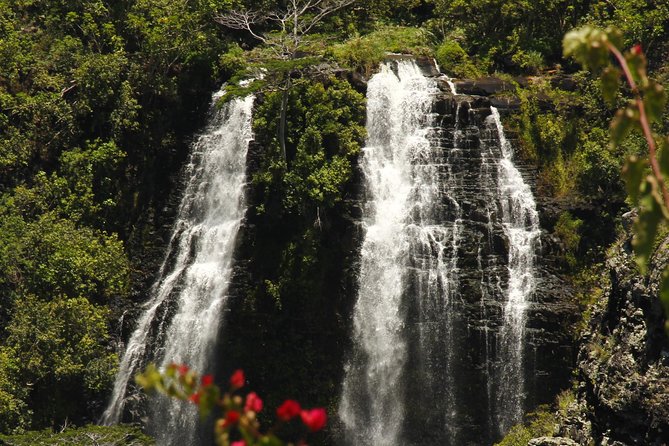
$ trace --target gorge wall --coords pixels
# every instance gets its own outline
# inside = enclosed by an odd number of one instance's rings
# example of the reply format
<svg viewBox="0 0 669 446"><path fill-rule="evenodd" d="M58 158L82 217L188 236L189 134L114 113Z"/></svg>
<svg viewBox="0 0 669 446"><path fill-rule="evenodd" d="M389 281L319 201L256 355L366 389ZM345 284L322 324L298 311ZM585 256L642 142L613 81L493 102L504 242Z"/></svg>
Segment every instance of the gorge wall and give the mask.
<svg viewBox="0 0 669 446"><path fill-rule="evenodd" d="M597 294L585 327L580 336L575 385L575 399L559 412L554 434L560 439L536 438L530 444L538 446L552 444L577 445L666 445L669 438L669 347L664 329L665 316L658 296L661 272L669 261L668 257L669 239L665 237L651 263L649 276L643 277L639 274L633 256L629 232L612 246L604 270L601 292ZM628 213L626 217L629 230L632 217Z"/></svg>

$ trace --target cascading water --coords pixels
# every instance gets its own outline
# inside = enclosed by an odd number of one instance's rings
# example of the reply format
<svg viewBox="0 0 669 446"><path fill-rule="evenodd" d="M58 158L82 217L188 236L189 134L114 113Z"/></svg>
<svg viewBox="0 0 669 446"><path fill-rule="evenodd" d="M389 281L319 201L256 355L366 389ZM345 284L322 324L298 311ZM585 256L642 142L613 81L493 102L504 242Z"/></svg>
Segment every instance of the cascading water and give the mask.
<svg viewBox="0 0 669 446"><path fill-rule="evenodd" d="M539 242L538 214L531 191L512 162L513 152L504 134L498 111L480 98L458 95L450 79L442 79L441 88L448 98L438 106L439 80L424 76L413 61L401 60L383 64L368 85L368 138L361 162L366 186L364 221L366 233L361 252L358 299L353 314L353 351L345 371L339 415L346 435L342 444L368 446L490 444L521 419L525 409L525 329L527 308L535 288L535 255Z"/></svg>
<svg viewBox="0 0 669 446"><path fill-rule="evenodd" d="M173 362L186 364L201 372L206 372L210 357L217 340L232 264L235 241L245 211L244 194L246 179L246 156L249 142L252 138L251 117L254 98L235 99L218 108L216 104L222 92L213 96L212 115L207 128L194 143L186 173L188 180L166 255L148 301L125 350L116 379L111 400L101 420L102 424L115 424L121 420L132 377L150 360L164 367ZM188 445L196 442L198 417L194 408L172 399L162 399L152 403L149 423L160 445Z"/></svg>
<svg viewBox="0 0 669 446"><path fill-rule="evenodd" d="M368 85L367 141L362 160L367 198L364 221L366 233L362 248L358 298L354 311L354 354L347 366L339 415L344 424L349 444L384 446L401 444L402 424L405 413L402 380L408 355L403 298L407 284L406 272L412 247L421 250L426 246L432 246L441 253L449 246L447 231L434 224L431 207L439 196L435 172L429 165L431 154L430 134L433 130L431 113L436 84L434 80L426 78L414 62L402 60L382 65L379 73L371 78ZM426 269L423 285L434 291L439 283L445 282L446 260L440 254L436 259L424 257ZM444 305L439 294L433 293L425 304Z"/></svg>
<svg viewBox="0 0 669 446"><path fill-rule="evenodd" d="M540 237L539 217L531 190L512 161L513 150L505 136L499 113L495 107L491 107L491 115L488 119L493 122L498 134L502 157L498 165L498 191L503 229L509 242L507 296L503 311L503 323L500 333L500 355L502 359L497 398L500 408L497 412L497 421L501 432L505 432L514 424L521 420L525 409L524 366L524 343L527 308L536 286L535 258Z"/></svg>

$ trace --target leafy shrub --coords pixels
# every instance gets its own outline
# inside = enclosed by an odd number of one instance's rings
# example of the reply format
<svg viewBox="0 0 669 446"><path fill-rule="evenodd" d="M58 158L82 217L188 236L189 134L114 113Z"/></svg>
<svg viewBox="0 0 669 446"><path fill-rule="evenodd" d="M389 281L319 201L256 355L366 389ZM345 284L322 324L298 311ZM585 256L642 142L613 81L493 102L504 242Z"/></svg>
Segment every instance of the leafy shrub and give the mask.
<svg viewBox="0 0 669 446"><path fill-rule="evenodd" d="M476 67L471 61L466 53L457 42L450 40L446 40L436 49L435 57L442 70L447 73L456 77L463 78L473 78L480 77L481 74Z"/></svg>
<svg viewBox="0 0 669 446"><path fill-rule="evenodd" d="M550 436L553 434L555 425L555 418L553 413L551 413L548 406L540 406L537 411L527 415L527 422L524 424L520 424L513 426L503 439L494 446L527 446L528 442L533 438L543 436Z"/></svg>
<svg viewBox="0 0 669 446"><path fill-rule="evenodd" d="M545 67L545 63L543 55L540 52L532 50L522 51L524 50L520 50L513 54L512 59L513 62L523 69L523 71L533 74L537 74L539 71Z"/></svg>
<svg viewBox="0 0 669 446"><path fill-rule="evenodd" d="M570 267L575 267L577 263L577 259L576 255L578 251L581 237L579 230L583 223L582 220L573 218L569 212L566 211L561 213L555 225L554 232L561 241L565 250L565 258Z"/></svg>
<svg viewBox="0 0 669 446"><path fill-rule="evenodd" d="M329 54L334 60L347 67L361 69L368 73L374 70L379 63L385 58L387 53L395 53L412 54L418 56L432 55L432 51L429 46L429 39L425 29L419 28L385 26L369 34L359 37L355 37L341 44L334 45Z"/></svg>

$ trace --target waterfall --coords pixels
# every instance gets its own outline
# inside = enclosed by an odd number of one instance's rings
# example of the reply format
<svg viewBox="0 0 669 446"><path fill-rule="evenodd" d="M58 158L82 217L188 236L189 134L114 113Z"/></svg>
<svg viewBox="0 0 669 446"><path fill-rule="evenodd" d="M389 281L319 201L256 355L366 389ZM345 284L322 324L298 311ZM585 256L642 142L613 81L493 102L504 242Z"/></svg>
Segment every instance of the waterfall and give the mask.
<svg viewBox="0 0 669 446"><path fill-rule="evenodd" d="M343 423L344 445L369 446L489 444L520 420L526 408L525 370L526 312L536 286L535 256L541 236L533 194L513 162L513 150L503 131L498 111L485 99L457 94L454 83L446 77L437 79L424 76L415 63L407 59L384 63L368 83L367 140L361 161L365 184L363 223L366 232L361 251L358 296L353 312L352 353L346 365L338 416Z"/></svg>
<svg viewBox="0 0 669 446"><path fill-rule="evenodd" d="M354 309L353 324L354 354L347 366L339 414L345 428L349 444L384 446L401 444L402 422L405 415L403 392L403 377L408 356L403 298L407 284L406 273L412 246L432 247L442 254L448 245L446 230L437 226L430 218L432 206L439 195L434 171L428 164L432 156L430 140L433 125L431 112L436 85L435 80L426 78L413 61L401 60L381 65L379 73L373 76L368 83L367 140L361 160L367 194L363 220L366 232L362 248L358 298ZM436 292L436 283L443 283L446 266L444 255L435 259L423 259L431 264L424 276L425 286ZM439 295L435 292L427 304L442 305Z"/></svg>
<svg viewBox="0 0 669 446"><path fill-rule="evenodd" d="M218 108L216 103L222 92L213 95L211 117L206 128L193 144L191 157L186 169L187 182L167 252L152 291L128 343L120 364L111 399L100 422L107 425L117 423L121 420L134 375L151 360L164 367L173 362L186 364L202 373L206 372L218 334L232 267L232 258L236 237L245 212L244 191L246 180L246 156L249 142L252 138L251 117L254 98L235 99ZM157 435L158 445L193 445L197 432L198 417L194 408L176 400L164 398L152 402L149 423Z"/></svg>
<svg viewBox="0 0 669 446"><path fill-rule="evenodd" d="M535 257L540 235L539 219L534 198L530 189L513 163L513 150L504 133L499 113L495 107L491 107L491 115L488 119L493 122L498 134L502 157L498 165L498 190L503 228L508 240L508 285L503 312L503 323L500 333L500 355L502 360L498 394L497 398L500 408L497 412L497 421L501 432L507 431L512 425L521 421L525 406L524 371L524 344L527 307L536 287Z"/></svg>

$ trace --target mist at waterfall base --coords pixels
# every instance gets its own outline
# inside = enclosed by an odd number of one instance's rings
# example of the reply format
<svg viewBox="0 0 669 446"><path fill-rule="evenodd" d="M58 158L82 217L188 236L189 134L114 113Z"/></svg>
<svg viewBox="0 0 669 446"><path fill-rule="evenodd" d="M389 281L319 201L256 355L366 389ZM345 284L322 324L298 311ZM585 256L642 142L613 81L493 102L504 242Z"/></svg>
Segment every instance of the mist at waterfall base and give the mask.
<svg viewBox="0 0 669 446"><path fill-rule="evenodd" d="M473 110L470 104L454 96L455 109L443 114L435 109L438 79L426 76L413 60L398 60L384 64L368 83L367 140L361 162L365 183L363 224L366 232L361 252L359 290L353 316L353 350L346 365L338 416L344 427L342 444L375 446L491 444L522 418L527 408L525 337L526 313L536 286L535 258L539 245L538 215L532 193L513 161L513 151L504 134L497 109Z"/></svg>
<svg viewBox="0 0 669 446"><path fill-rule="evenodd" d="M122 421L127 404L140 390L134 387L134 375L143 369L149 361L164 367L171 363L183 363L203 374L211 370L213 350L216 346L232 268L234 245L245 210L244 191L246 180L246 155L252 135L251 116L254 98L234 99L219 108L216 103L223 92L218 92L213 97L208 125L193 144L191 157L185 171L186 185L165 258L148 300L127 345L117 374L112 396L101 422L110 425ZM151 398L148 407L148 427L159 445L189 446L198 443L199 416L194 406L166 397Z"/></svg>

